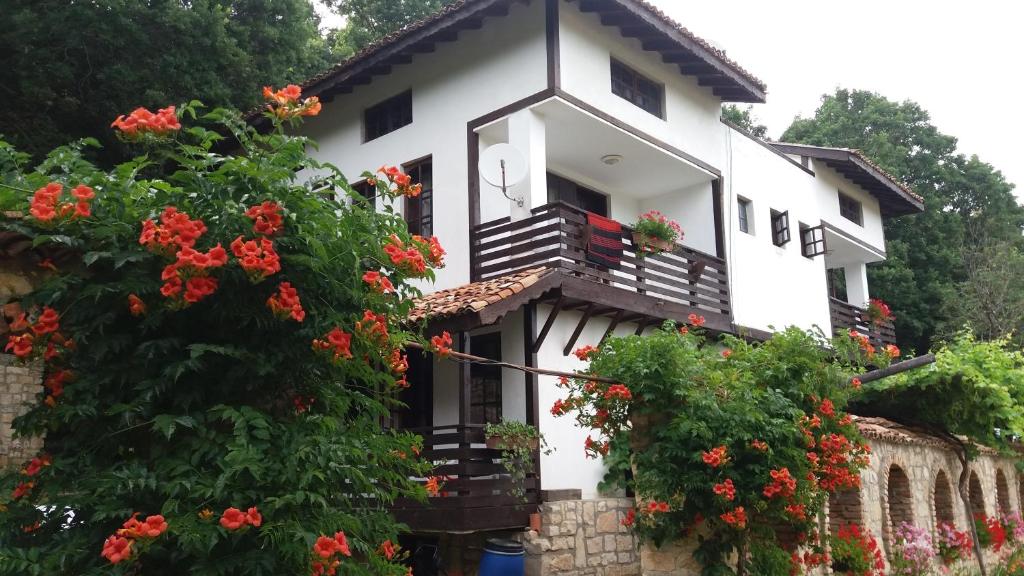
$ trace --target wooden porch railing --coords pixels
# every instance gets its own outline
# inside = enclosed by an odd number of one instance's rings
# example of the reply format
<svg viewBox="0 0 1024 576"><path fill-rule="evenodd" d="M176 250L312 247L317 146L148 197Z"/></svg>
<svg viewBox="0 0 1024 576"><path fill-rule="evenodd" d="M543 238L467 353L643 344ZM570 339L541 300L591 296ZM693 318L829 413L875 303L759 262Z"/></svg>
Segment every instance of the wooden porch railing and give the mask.
<svg viewBox="0 0 1024 576"><path fill-rule="evenodd" d="M501 463L502 451L485 447L484 425L454 425L410 430L422 436L424 440L422 459L436 463L432 474L442 478L440 495L428 498L427 504L406 498L396 501L393 511L398 520L409 525L412 530L420 532L445 531L474 531L523 528L529 526L529 514L536 511L539 494L539 484L536 475L528 475L522 484L525 490L525 500L509 493L514 484Z"/></svg>
<svg viewBox="0 0 1024 576"><path fill-rule="evenodd" d="M866 319L866 310L830 296L830 313L832 326L834 332L847 332L852 329L867 336L874 345L884 345L896 343L896 337L893 323L889 321L877 325Z"/></svg>
<svg viewBox="0 0 1024 576"><path fill-rule="evenodd" d="M623 225L624 251L619 269L612 270L595 265L586 259L586 236L588 228L585 211L557 201L533 209L530 217L512 222L508 217L478 225L471 230L472 260L471 278L475 282L539 266L559 269L602 284L682 304L709 313L729 315L730 307L726 262L720 258L677 244L674 250L640 258L632 241L632 231Z"/></svg>

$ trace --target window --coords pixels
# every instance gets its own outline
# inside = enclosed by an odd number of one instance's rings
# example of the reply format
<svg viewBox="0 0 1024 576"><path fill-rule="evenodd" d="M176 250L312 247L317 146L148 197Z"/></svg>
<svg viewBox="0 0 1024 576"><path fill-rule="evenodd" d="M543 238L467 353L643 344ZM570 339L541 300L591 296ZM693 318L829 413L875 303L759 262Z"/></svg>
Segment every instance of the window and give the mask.
<svg viewBox="0 0 1024 576"><path fill-rule="evenodd" d="M823 226L810 227L800 222L801 248L802 255L810 259L826 253L826 244Z"/></svg>
<svg viewBox="0 0 1024 576"><path fill-rule="evenodd" d="M316 181L311 184L312 193L324 200L336 200L336 195L334 189L331 185L330 181L326 179Z"/></svg>
<svg viewBox="0 0 1024 576"><path fill-rule="evenodd" d="M412 123L412 95L410 90L388 99L369 108L364 111L364 142L368 142Z"/></svg>
<svg viewBox="0 0 1024 576"><path fill-rule="evenodd" d="M772 240L774 245L779 246L783 246L790 241L790 232L788 216L788 211L780 212L773 210L771 212Z"/></svg>
<svg viewBox="0 0 1024 576"><path fill-rule="evenodd" d="M753 234L753 222L751 221L752 213L752 205L751 201L741 197L738 197L738 218L740 231L749 234Z"/></svg>
<svg viewBox="0 0 1024 576"><path fill-rule="evenodd" d="M470 392L470 422L476 424L499 423L502 418L502 370L500 366L473 364L470 368L471 387ZM501 359L501 333L496 331L491 333L471 336L472 354L500 362Z"/></svg>
<svg viewBox="0 0 1024 576"><path fill-rule="evenodd" d="M860 202L845 194L838 192L840 215L846 219L851 221L859 225L863 225L862 210L862 206Z"/></svg>
<svg viewBox="0 0 1024 576"><path fill-rule="evenodd" d="M369 202L370 206L374 206L377 190L375 186L371 186L368 181L364 179L351 185L353 190Z"/></svg>
<svg viewBox="0 0 1024 576"><path fill-rule="evenodd" d="M547 173L548 201L553 202L561 201L586 211L607 217L609 213L608 206L608 197L596 191L579 185L572 181L554 174Z"/></svg>
<svg viewBox="0 0 1024 576"><path fill-rule="evenodd" d="M410 233L428 237L433 235L432 200L433 183L432 178L432 162L430 158L404 165L403 169L411 178L412 183L422 185L422 191L418 197L405 197L404 204L404 218Z"/></svg>
<svg viewBox="0 0 1024 576"><path fill-rule="evenodd" d="M611 76L612 92L648 112L660 118L663 118L663 100L664 90L663 86L650 80L629 67L616 60L611 59Z"/></svg>

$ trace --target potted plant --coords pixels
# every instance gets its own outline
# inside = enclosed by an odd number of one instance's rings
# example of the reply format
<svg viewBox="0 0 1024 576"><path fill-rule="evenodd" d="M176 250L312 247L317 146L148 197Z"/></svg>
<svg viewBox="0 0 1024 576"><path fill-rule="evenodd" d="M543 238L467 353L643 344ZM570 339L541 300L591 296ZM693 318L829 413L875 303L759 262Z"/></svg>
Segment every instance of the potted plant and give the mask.
<svg viewBox="0 0 1024 576"><path fill-rule="evenodd" d="M502 450L502 465L511 478L512 484L509 494L525 502L526 496L524 482L528 474L534 472L534 454L542 445L546 446L543 436L534 426L516 420L508 420L496 424L490 423L485 426L486 444L488 448Z"/></svg>
<svg viewBox="0 0 1024 576"><path fill-rule="evenodd" d="M894 319L890 308L883 300L872 298L867 305L864 316L864 320L868 321L877 326L879 326Z"/></svg>
<svg viewBox="0 0 1024 576"><path fill-rule="evenodd" d="M834 574L845 576L880 576L884 574L885 564L876 540L868 531L864 530L857 524L850 524L839 528L838 533L828 537L831 550L831 566Z"/></svg>
<svg viewBox="0 0 1024 576"><path fill-rule="evenodd" d="M642 215L633 226L633 242L636 247L638 256L642 257L647 253L658 253L672 250L675 243L684 235L678 223L668 219L658 211L652 210Z"/></svg>

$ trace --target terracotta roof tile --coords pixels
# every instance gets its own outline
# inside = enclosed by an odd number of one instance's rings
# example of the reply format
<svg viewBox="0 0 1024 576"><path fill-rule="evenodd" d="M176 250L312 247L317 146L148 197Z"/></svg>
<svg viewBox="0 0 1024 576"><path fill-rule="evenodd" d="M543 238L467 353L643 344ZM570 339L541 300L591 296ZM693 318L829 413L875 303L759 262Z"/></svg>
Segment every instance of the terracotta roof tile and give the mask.
<svg viewBox="0 0 1024 576"><path fill-rule="evenodd" d="M852 415L851 417L863 436L870 439L876 439L898 444L914 444L928 446L949 450L951 445L941 438L923 429L898 423L894 421L879 417L869 417ZM978 446L980 452L988 454L996 454L997 452L991 448L984 446Z"/></svg>
<svg viewBox="0 0 1024 576"><path fill-rule="evenodd" d="M409 315L409 320L415 322L425 319L435 319L455 316L467 312L478 312L487 307L521 292L545 276L553 272L551 269L540 267L440 291L425 295L415 300L413 309Z"/></svg>

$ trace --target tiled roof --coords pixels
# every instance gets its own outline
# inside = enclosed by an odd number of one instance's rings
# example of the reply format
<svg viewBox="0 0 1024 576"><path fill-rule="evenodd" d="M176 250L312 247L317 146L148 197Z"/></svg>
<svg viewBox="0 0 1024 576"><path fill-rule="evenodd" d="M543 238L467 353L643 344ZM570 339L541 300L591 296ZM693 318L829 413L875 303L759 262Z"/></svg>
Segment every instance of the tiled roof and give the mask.
<svg viewBox="0 0 1024 576"><path fill-rule="evenodd" d="M910 188L907 184L879 166L865 155L861 150L851 148L819 146L784 142L772 142L770 145L781 147L803 148L812 149L829 150L841 152L845 152L854 156L881 174L893 184L910 196L921 202L925 199L919 195Z"/></svg>
<svg viewBox="0 0 1024 576"><path fill-rule="evenodd" d="M938 436L923 429L902 424L885 418L860 416L852 415L851 417L863 436L870 439L876 439L898 444L914 444L934 447L946 450L951 448L950 444ZM982 453L995 454L995 450L985 446L976 446Z"/></svg>
<svg viewBox="0 0 1024 576"><path fill-rule="evenodd" d="M455 316L469 312L480 312L487 307L505 300L525 290L553 272L553 270L541 267L523 271L432 293L414 300L414 307L409 316L409 320L415 322L426 319L431 320Z"/></svg>
<svg viewBox="0 0 1024 576"><path fill-rule="evenodd" d="M322 72L306 80L302 85L304 90L354 66L363 60L388 47L409 34L446 19L481 0L456 0L435 13L388 34L367 46L349 58ZM764 91L766 87L763 82L727 56L725 52L715 47L710 43L694 34L645 0L624 0L636 5L674 28L679 32L712 54L728 67Z"/></svg>

